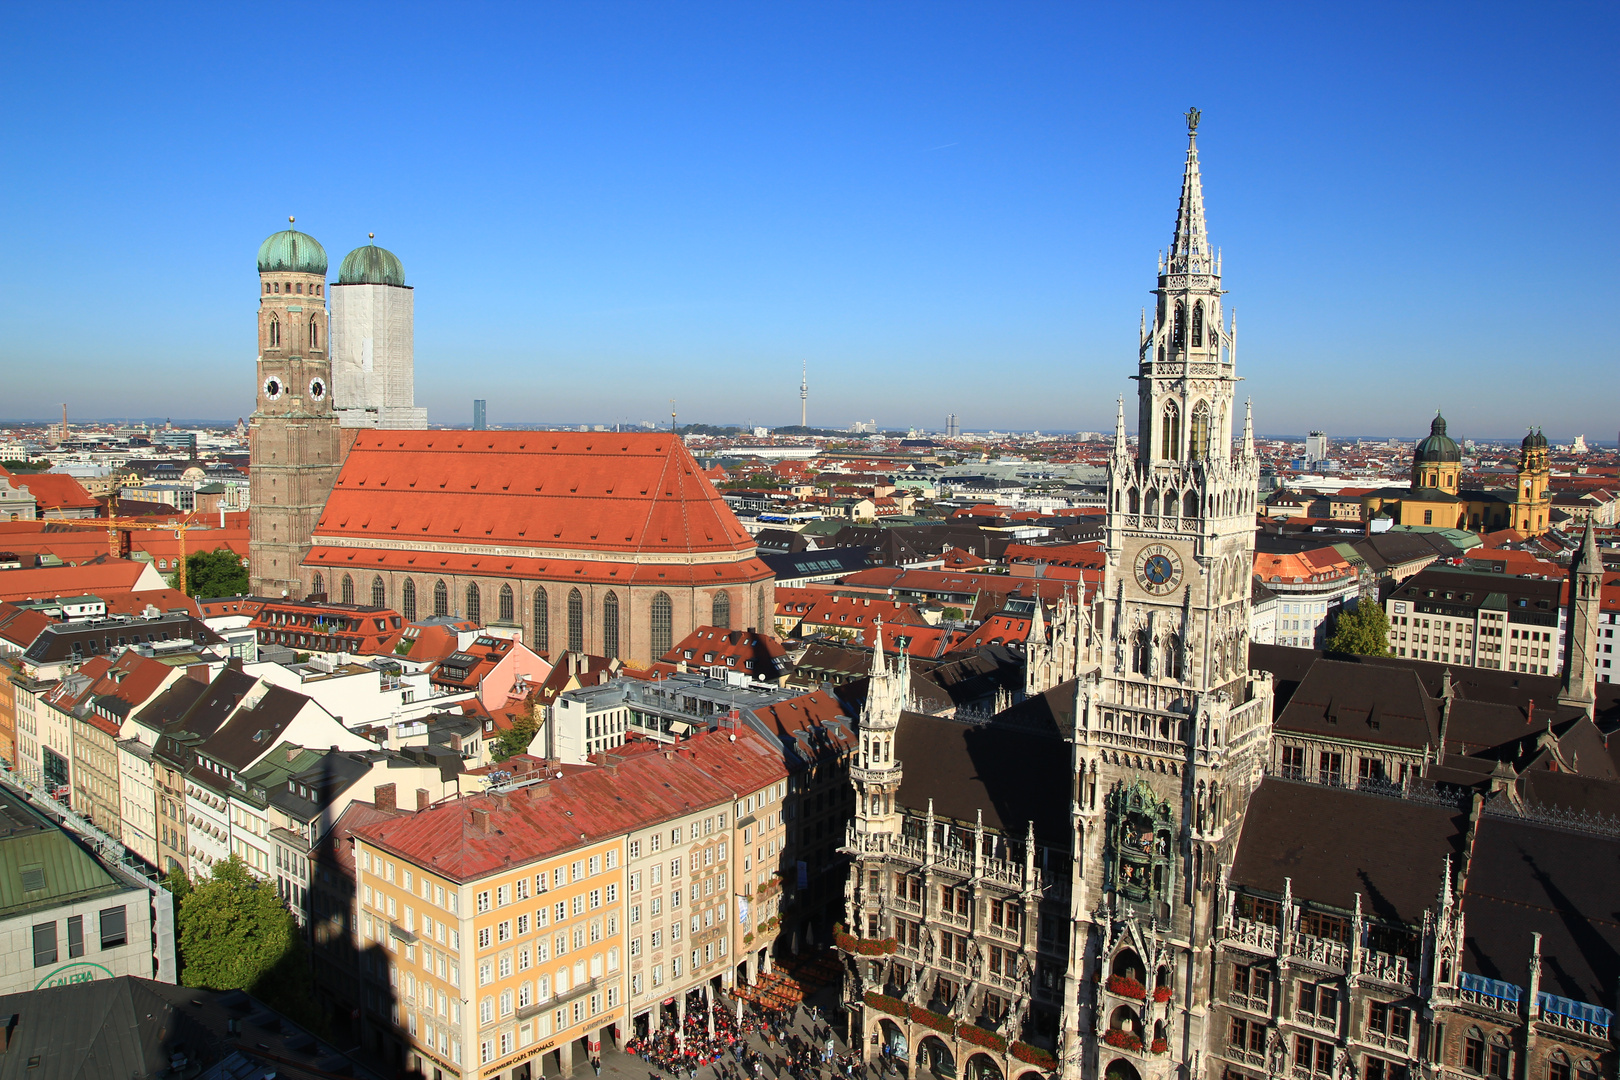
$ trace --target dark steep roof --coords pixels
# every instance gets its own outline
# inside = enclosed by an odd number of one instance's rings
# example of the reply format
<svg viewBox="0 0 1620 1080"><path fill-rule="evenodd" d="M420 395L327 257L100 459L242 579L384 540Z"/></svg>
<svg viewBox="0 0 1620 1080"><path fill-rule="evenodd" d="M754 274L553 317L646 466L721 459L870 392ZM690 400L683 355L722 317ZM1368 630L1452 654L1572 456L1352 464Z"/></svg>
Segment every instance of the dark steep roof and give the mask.
<svg viewBox="0 0 1620 1080"><path fill-rule="evenodd" d="M972 824L981 810L985 825L1015 839L1023 837L1031 820L1039 841L1066 850L1071 847L1069 813L1071 778L1070 748L1062 739L997 723L974 725L907 712L901 714L896 740L896 753L905 770L898 798L905 808L922 814L932 802L936 816Z"/></svg>
<svg viewBox="0 0 1620 1080"><path fill-rule="evenodd" d="M1616 898L1620 896L1620 841L1487 816L1479 824L1464 892L1467 944L1463 962L1465 970L1526 987L1533 932L1542 935L1541 989L1567 998L1616 1008L1616 981L1620 976L1620 915L1616 911Z"/></svg>
<svg viewBox="0 0 1620 1080"><path fill-rule="evenodd" d="M1294 898L1351 911L1359 892L1364 915L1407 925L1417 922L1439 893L1446 857L1461 853L1467 818L1460 810L1267 777L1252 795L1229 878L1230 884L1281 896L1289 879Z"/></svg>

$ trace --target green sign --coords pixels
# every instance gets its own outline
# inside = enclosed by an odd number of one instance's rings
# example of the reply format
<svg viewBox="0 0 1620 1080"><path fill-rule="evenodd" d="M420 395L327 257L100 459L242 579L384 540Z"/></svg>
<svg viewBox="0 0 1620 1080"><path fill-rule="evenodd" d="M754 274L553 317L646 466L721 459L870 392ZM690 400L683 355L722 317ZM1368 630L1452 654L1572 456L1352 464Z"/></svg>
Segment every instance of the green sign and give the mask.
<svg viewBox="0 0 1620 1080"><path fill-rule="evenodd" d="M88 982L97 978L99 973L109 978L115 977L111 970L100 964L84 961L78 961L61 966L46 975L36 986L36 990L49 986L57 986Z"/></svg>

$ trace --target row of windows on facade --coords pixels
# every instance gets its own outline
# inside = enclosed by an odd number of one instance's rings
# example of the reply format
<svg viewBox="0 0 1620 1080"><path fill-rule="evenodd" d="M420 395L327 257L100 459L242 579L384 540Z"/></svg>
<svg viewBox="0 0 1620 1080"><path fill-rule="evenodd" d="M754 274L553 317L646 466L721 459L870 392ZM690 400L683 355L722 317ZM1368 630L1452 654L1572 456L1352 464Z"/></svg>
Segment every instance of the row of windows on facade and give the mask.
<svg viewBox="0 0 1620 1080"><path fill-rule="evenodd" d="M652 655L659 658L673 647L673 603L667 594L661 591L654 595L651 610ZM616 592L608 591L602 601L602 655L612 658L620 656L620 602ZM567 650L578 653L585 650L584 596L578 588L572 588L567 596ZM536 589L533 597L534 649L540 652L550 652L549 595L543 587ZM516 620L516 594L510 585L502 584L497 594L496 622L512 625ZM482 588L476 583L468 583L464 595L466 620L482 625ZM731 617L731 602L728 593L713 594L710 625L729 629ZM408 622L418 619L418 598L415 580L407 578L402 587L401 613ZM432 588L432 616L447 617L451 614L448 585L440 578ZM370 588L371 606L387 607L387 589L382 577L374 576ZM339 582L339 602L355 604L356 588L352 575L344 574ZM312 578L311 593L325 593L325 581L319 572ZM763 611L764 595L761 591L760 602Z"/></svg>
<svg viewBox="0 0 1620 1080"><path fill-rule="evenodd" d="M272 315L268 321L267 330L267 342L269 348L279 348L282 344L282 333L280 321L277 316ZM317 317L311 316L308 322L308 344L311 349L320 349L320 325Z"/></svg>
<svg viewBox="0 0 1620 1080"><path fill-rule="evenodd" d="M575 1026L603 1012L604 993L593 993L553 1012L546 1012L537 1019L532 1033L528 1024L519 1024L516 1033L510 1030L480 1041L480 1064L488 1064L497 1058L509 1055L533 1041L546 1038L567 1028L571 1021ZM619 1004L619 991L617 986L610 986L605 990L606 1008L613 1008ZM459 1065L459 1043L453 1043L451 1058ZM441 1030L440 1041L442 1051L443 1034Z"/></svg>
<svg viewBox="0 0 1620 1080"><path fill-rule="evenodd" d="M265 282L263 287L266 294L305 294L305 288L303 283ZM309 295L323 295L325 285L312 283L309 287Z"/></svg>
<svg viewBox="0 0 1620 1080"><path fill-rule="evenodd" d="M98 916L100 949L104 951L121 947L127 944L127 917L125 905L100 910ZM52 921L33 925L32 929L34 964L36 968L58 963L60 956L59 922ZM86 951L84 916L76 915L66 918L66 950L68 959L82 957ZM28 869L22 872L24 881L28 881Z"/></svg>
<svg viewBox="0 0 1620 1080"><path fill-rule="evenodd" d="M1179 512L1183 518L1196 518L1200 512L1200 500L1197 491L1189 491L1181 499L1173 489L1160 494L1157 489L1147 489L1145 496L1134 487L1126 491L1126 500L1122 505L1119 493L1115 493L1114 506L1116 512L1126 505L1130 514L1162 515L1173 518ZM1245 492L1216 492L1209 495L1206 509L1208 516L1227 516L1239 513L1252 513L1254 509L1254 494Z"/></svg>

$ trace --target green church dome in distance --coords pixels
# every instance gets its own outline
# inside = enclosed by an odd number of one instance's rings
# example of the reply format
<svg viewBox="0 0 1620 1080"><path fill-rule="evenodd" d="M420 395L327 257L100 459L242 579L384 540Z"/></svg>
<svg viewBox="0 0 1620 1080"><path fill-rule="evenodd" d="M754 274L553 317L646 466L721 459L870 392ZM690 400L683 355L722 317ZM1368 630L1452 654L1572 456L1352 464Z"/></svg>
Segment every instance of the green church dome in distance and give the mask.
<svg viewBox="0 0 1620 1080"><path fill-rule="evenodd" d="M1446 434L1446 420L1438 413L1431 424L1431 434L1417 445L1414 459L1419 463L1444 463L1461 461L1461 447Z"/></svg>
<svg viewBox="0 0 1620 1080"><path fill-rule="evenodd" d="M290 228L265 238L259 249L257 263L259 273L286 272L326 275L328 267L328 257L322 245L311 236Z"/></svg>
<svg viewBox="0 0 1620 1080"><path fill-rule="evenodd" d="M339 269L338 285L379 284L404 287L405 279L402 263L393 253L372 243L355 249L344 258Z"/></svg>

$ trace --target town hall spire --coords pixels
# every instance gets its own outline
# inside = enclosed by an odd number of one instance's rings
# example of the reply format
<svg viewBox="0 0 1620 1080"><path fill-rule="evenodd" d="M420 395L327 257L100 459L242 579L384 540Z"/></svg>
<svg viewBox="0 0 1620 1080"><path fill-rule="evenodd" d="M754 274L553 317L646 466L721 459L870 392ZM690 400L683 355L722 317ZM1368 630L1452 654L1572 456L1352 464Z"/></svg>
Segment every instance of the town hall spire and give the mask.
<svg viewBox="0 0 1620 1080"><path fill-rule="evenodd" d="M1198 109L1192 108L1185 114L1189 138L1180 202L1170 258L1170 273L1215 273L1206 227L1199 158L1196 137L1201 114Z"/></svg>

